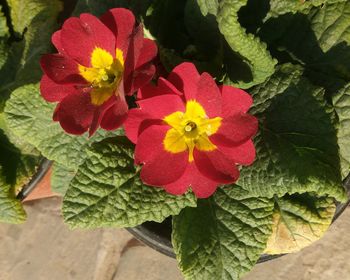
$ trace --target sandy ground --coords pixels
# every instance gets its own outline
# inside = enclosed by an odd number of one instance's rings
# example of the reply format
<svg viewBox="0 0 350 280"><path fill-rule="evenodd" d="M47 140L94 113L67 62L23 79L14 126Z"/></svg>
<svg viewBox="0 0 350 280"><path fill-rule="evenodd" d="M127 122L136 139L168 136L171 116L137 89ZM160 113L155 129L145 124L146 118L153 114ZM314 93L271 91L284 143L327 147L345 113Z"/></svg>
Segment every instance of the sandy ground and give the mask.
<svg viewBox="0 0 350 280"><path fill-rule="evenodd" d="M45 200L26 203L28 221L23 225L0 225L0 280L125 280L179 280L183 279L176 265L176 261L142 245L127 232L121 229L79 230L71 231L64 225L60 216L60 205L61 201L58 197ZM297 254L292 254L270 262L258 265L243 280L350 280L350 219L350 207L334 224L324 238Z"/></svg>

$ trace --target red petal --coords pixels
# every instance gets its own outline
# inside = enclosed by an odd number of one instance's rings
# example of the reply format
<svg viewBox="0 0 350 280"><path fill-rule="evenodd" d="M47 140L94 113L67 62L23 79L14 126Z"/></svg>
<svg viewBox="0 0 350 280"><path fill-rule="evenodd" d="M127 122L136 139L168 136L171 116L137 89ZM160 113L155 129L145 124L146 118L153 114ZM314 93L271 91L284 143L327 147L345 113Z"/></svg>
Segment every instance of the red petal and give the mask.
<svg viewBox="0 0 350 280"><path fill-rule="evenodd" d="M135 75L131 84L131 88L129 92L125 94L131 95L133 94L139 89L150 82L156 71L155 66L149 63L135 70L131 75Z"/></svg>
<svg viewBox="0 0 350 280"><path fill-rule="evenodd" d="M223 99L222 108L222 115L223 117L227 117L240 112L246 113L252 105L253 101L252 97L249 94L242 90L231 86L222 85L220 88L222 95L222 101Z"/></svg>
<svg viewBox="0 0 350 280"><path fill-rule="evenodd" d="M208 152L199 151L196 149L194 149L194 160L197 167L200 172L201 173L212 180L222 184L226 184L235 182L239 177L239 172L234 162L226 157L224 154L217 150L212 151Z"/></svg>
<svg viewBox="0 0 350 280"><path fill-rule="evenodd" d="M176 87L167 80L161 77L158 80L158 85L157 83L160 92L162 92L162 94L175 94L181 96L183 96L183 93L179 91Z"/></svg>
<svg viewBox="0 0 350 280"><path fill-rule="evenodd" d="M212 142L217 145L230 146L236 146L244 143L254 136L258 129L258 120L254 116L247 114L243 113L239 113L223 119L220 126L218 131L213 135L209 137Z"/></svg>
<svg viewBox="0 0 350 280"><path fill-rule="evenodd" d="M115 8L111 9L103 15L101 17L101 21L110 29L117 39L116 40L116 47L122 50L125 56L124 57L125 59L128 49L131 36L132 38L135 25L135 18L133 14L130 10L122 8Z"/></svg>
<svg viewBox="0 0 350 280"><path fill-rule="evenodd" d="M135 150L134 159L135 157L135 163L138 164L144 163L153 159L157 154L161 152L165 152L163 146L163 141L165 137L166 133L170 127L166 125L155 125L146 129L139 135L137 143Z"/></svg>
<svg viewBox="0 0 350 280"><path fill-rule="evenodd" d="M129 139L131 141L136 144L138 139L138 136L147 128L152 125L156 124L160 124L159 121L153 120L152 120L150 115L146 113L139 109L133 109L129 110L128 116L125 122L124 123L124 127L126 135Z"/></svg>
<svg viewBox="0 0 350 280"><path fill-rule="evenodd" d="M212 195L215 191L218 185L218 183L209 179L201 174L194 163L192 163L187 165L186 171L184 173L180 178L180 179L170 184L164 186L165 190L169 193L176 195L180 195L185 193L191 185L192 192L193 191L197 198L206 198Z"/></svg>
<svg viewBox="0 0 350 280"><path fill-rule="evenodd" d="M157 86L156 86L152 84L151 83L147 84L139 90L137 95L137 99L145 99L161 95L168 94L175 94L181 96L183 95L175 86L165 79L161 77L160 77L157 82Z"/></svg>
<svg viewBox="0 0 350 280"><path fill-rule="evenodd" d="M163 150L163 151L156 156L153 160L144 164L141 170L140 176L142 181L146 184L154 186L160 186L168 184L176 180L181 177L185 170L188 163L188 152L177 153L175 154L167 152Z"/></svg>
<svg viewBox="0 0 350 280"><path fill-rule="evenodd" d="M143 39L143 45L141 50L140 55L136 64L136 69L130 73L130 77L125 78L131 83L131 88L129 94L132 94L140 88L148 83L152 79L154 75L156 70L152 60L156 57L157 53L157 47L154 41L147 39Z"/></svg>
<svg viewBox="0 0 350 280"><path fill-rule="evenodd" d="M100 124L101 127L106 130L114 130L120 127L124 122L127 118L128 114L128 106L125 100L120 99L122 98L117 97L115 102L113 106L108 109L103 116L102 120Z"/></svg>
<svg viewBox="0 0 350 280"><path fill-rule="evenodd" d="M62 54L46 54L41 57L40 63L43 71L49 78L58 83L74 83L87 84L86 80L79 74L78 65L75 61Z"/></svg>
<svg viewBox="0 0 350 280"><path fill-rule="evenodd" d="M142 181L146 184L154 186L161 186L173 182L182 176L186 168L188 161L188 152L176 153L170 153L164 150L163 141L166 133L169 129L169 126L161 125L153 125L142 132L138 140L135 151L135 163L144 163L140 174Z"/></svg>
<svg viewBox="0 0 350 280"><path fill-rule="evenodd" d="M59 121L62 127L65 131L69 133L78 135L82 134L87 131L92 121L93 117L96 107L92 105L90 99L90 95L83 93L79 93L70 95L63 99L57 108L57 110L55 113L55 119Z"/></svg>
<svg viewBox="0 0 350 280"><path fill-rule="evenodd" d="M93 119L90 126L89 131L89 136L91 137L96 131L99 128L103 118L105 114L110 108L114 106L114 105L117 101L117 97L114 95L113 95L106 101L101 105L100 106L96 106L96 109L94 113ZM126 111L124 112L127 112L127 108L126 106Z"/></svg>
<svg viewBox="0 0 350 280"><path fill-rule="evenodd" d="M48 76L44 74L42 77L40 84L40 91L42 96L46 101L51 102L55 102L60 101L66 97L68 95L73 94L78 92L73 84L58 84L51 80Z"/></svg>
<svg viewBox="0 0 350 280"><path fill-rule="evenodd" d="M102 48L108 52L115 58L115 50L116 40L113 34L99 19L92 15L88 14L81 14L80 18L72 17L66 20L61 31L61 42L64 49L68 55L82 65L89 67L91 66L91 54L96 47Z"/></svg>
<svg viewBox="0 0 350 280"><path fill-rule="evenodd" d="M59 53L64 54L66 54L61 42L61 30L59 30L54 33L53 34L51 39L52 43L55 47Z"/></svg>
<svg viewBox="0 0 350 280"><path fill-rule="evenodd" d="M152 84L153 83L149 83L147 84L138 90L137 94L137 98L138 100L145 99L157 96L162 94L161 90L160 92L158 88L158 87Z"/></svg>
<svg viewBox="0 0 350 280"><path fill-rule="evenodd" d="M143 38L143 43L139 58L138 59L137 63L137 67L141 67L150 62L157 56L157 52L158 52L157 46L154 41L149 39Z"/></svg>
<svg viewBox="0 0 350 280"><path fill-rule="evenodd" d="M178 95L166 94L167 95L163 95L141 100L137 102L142 111L149 114L153 119L162 119L168 115L178 111L184 112L185 109L184 104L182 100Z"/></svg>
<svg viewBox="0 0 350 280"><path fill-rule="evenodd" d="M218 149L235 163L243 165L250 165L254 162L256 154L254 145L252 140L248 140L248 141L241 145L233 147L222 146L218 146Z"/></svg>
<svg viewBox="0 0 350 280"><path fill-rule="evenodd" d="M143 44L143 30L142 25L138 25L135 29L132 35L131 36L126 56L125 61L124 68L125 66L124 75L124 85L125 95L129 95L133 94L132 89L133 91L133 84L132 86L134 76L134 72L137 67L137 61L138 61Z"/></svg>
<svg viewBox="0 0 350 280"><path fill-rule="evenodd" d="M197 94L195 98L205 109L207 115L211 118L216 117L221 115L222 109L222 99L221 94L218 87L212 77L207 73L203 73L200 77L198 84Z"/></svg>
<svg viewBox="0 0 350 280"><path fill-rule="evenodd" d="M168 79L172 84L176 86L177 89L185 94L186 101L187 100L195 99L195 97L197 93L198 82L200 78L200 76L194 64L185 62L181 64L174 68L172 72L169 74Z"/></svg>

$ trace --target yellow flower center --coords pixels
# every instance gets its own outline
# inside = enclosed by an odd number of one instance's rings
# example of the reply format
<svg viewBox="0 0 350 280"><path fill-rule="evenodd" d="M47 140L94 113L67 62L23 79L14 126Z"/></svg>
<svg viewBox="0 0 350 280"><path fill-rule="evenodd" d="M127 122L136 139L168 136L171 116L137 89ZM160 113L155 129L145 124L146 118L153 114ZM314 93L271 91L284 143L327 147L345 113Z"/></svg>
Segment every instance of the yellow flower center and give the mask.
<svg viewBox="0 0 350 280"><path fill-rule="evenodd" d="M210 141L208 137L216 133L220 127L222 118L218 117L209 119L203 107L199 103L194 100L191 100L186 103L186 109L185 113L177 111L165 117L164 120L167 124L171 126L172 128L168 130L164 139L163 144L166 151L173 153L177 153L189 150L189 162L193 162L193 152L195 148L201 151L212 151L216 149L216 146Z"/></svg>
<svg viewBox="0 0 350 280"><path fill-rule="evenodd" d="M92 67L86 67L79 64L79 71L81 76L91 84L92 90L90 93L91 95L91 100L92 104L99 106L109 99L115 92L122 78L124 70L124 64L123 53L120 49L116 49L116 59L108 52L103 49L96 47L93 51L91 55L91 63Z"/></svg>

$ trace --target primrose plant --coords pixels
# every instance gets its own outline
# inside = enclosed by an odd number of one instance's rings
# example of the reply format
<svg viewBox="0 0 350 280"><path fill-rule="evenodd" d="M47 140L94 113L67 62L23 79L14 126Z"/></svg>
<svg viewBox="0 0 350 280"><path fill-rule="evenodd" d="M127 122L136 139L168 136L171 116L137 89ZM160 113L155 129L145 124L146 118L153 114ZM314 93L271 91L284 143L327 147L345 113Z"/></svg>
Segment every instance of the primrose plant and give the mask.
<svg viewBox="0 0 350 280"><path fill-rule="evenodd" d="M81 1L77 3L74 13L52 36L52 43L58 52L42 55L40 62L43 73L40 83L28 83L13 91L4 109L5 119L12 132L26 141L53 162L52 188L63 195L63 214L65 222L72 228L133 227L148 221L161 222L172 216L172 243L180 269L186 279L238 279L251 270L261 256L295 252L321 238L332 222L337 206L349 199L343 183L350 170L349 130L350 107L350 41L347 31L350 27L350 1L305 1L229 1L162 0L146 1Z"/></svg>

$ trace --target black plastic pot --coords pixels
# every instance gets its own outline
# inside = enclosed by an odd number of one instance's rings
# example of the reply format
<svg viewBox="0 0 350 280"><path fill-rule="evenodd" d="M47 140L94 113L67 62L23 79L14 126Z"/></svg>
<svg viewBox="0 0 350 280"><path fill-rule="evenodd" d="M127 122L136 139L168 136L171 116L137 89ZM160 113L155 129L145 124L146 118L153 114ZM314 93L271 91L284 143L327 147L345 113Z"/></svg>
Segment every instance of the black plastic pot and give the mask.
<svg viewBox="0 0 350 280"><path fill-rule="evenodd" d="M33 176L29 182L25 185L19 193L18 192L17 199L18 199L23 201L34 189L37 185L43 178L49 169L52 163L51 161L45 158L43 158L40 163L37 171Z"/></svg>
<svg viewBox="0 0 350 280"><path fill-rule="evenodd" d="M152 222L147 222L139 226L132 228L126 229L137 239L153 249L170 257L175 258L175 254L171 242L171 230L172 232L171 218L167 218L164 222L160 223ZM350 203L350 199L345 203L339 203L337 206L335 216L334 214L333 222L339 217ZM279 255L271 255L263 254L257 262L260 263L274 259L283 256L283 254ZM350 177L349 175L345 181L344 179L344 185L350 198Z"/></svg>

